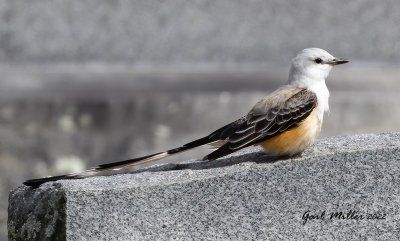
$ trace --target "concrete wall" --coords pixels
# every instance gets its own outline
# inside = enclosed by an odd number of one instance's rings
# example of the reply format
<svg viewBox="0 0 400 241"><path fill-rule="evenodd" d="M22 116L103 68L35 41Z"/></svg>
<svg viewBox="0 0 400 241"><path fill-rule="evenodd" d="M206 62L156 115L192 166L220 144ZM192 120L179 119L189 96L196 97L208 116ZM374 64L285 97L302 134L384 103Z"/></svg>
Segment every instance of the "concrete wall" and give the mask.
<svg viewBox="0 0 400 241"><path fill-rule="evenodd" d="M400 182L400 133L376 135L357 135L323 139L300 156L289 159L275 159L262 154L254 148L243 151L238 155L208 163L194 161L176 166L165 166L165 171L146 172L106 177L98 177L79 180L67 180L44 184L37 189L22 186L10 193L9 220L9 240L88 240L157 240L166 238L180 240L194 239L221 240L357 240L361 239L384 240L398 240L400 236L399 228Z"/></svg>
<svg viewBox="0 0 400 241"><path fill-rule="evenodd" d="M345 1L347 0L329 1L252 0L248 1L216 0L196 0L192 1L172 0L161 1L119 0L114 1L100 0L73 1L57 0L40 0L33 2L25 0L0 0L0 18L2 23L0 27L0 61L35 62L112 62L132 62L136 64L180 63L233 63L286 62L298 51L303 48L313 46L325 48L340 56L345 56L353 60L399 62L400 32L398 25L400 21L400 6L396 0L373 1L367 0Z"/></svg>

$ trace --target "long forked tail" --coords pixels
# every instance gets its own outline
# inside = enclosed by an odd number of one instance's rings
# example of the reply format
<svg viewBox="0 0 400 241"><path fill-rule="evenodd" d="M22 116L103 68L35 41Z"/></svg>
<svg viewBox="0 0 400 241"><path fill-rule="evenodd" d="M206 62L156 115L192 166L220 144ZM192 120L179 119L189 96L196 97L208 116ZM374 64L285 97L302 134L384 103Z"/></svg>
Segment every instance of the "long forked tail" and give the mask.
<svg viewBox="0 0 400 241"><path fill-rule="evenodd" d="M186 144L180 147L168 150L168 151L156 153L154 154L141 157L118 162L111 163L99 165L100 166L79 173L63 175L59 176L48 177L28 180L23 183L28 186L35 187L35 188L46 182L59 180L64 179L79 179L91 176L116 174L114 173L119 170L123 168L129 167L129 170L132 171L140 169L144 164L148 164L154 161L195 148L203 145L208 144L214 141L216 136L211 134L211 135L201 138Z"/></svg>

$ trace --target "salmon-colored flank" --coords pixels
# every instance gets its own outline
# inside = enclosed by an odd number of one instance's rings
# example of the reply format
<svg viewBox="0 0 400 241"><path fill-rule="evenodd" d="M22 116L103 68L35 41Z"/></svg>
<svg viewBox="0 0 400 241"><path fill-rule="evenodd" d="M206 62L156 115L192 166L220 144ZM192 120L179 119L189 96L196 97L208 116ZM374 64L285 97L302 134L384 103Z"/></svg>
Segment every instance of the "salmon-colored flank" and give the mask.
<svg viewBox="0 0 400 241"><path fill-rule="evenodd" d="M267 153L275 155L293 155L301 152L310 145L312 144L319 134L321 129L321 122L316 114L315 115L315 110L297 127L293 128L278 135L272 138L257 144L258 145L262 146Z"/></svg>

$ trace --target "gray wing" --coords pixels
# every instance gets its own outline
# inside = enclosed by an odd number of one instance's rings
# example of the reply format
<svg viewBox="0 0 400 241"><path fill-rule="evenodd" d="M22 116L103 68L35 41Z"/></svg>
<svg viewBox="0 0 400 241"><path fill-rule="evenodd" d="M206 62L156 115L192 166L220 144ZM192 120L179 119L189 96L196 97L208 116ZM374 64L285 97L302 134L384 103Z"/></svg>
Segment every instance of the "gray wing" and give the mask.
<svg viewBox="0 0 400 241"><path fill-rule="evenodd" d="M254 144L264 141L300 124L305 119L306 119L317 105L317 97L313 92L300 88L286 87L278 90L259 101L247 115L231 124L229 132L224 135L218 136L222 139L226 138L226 143L218 149L205 157L203 159L213 160Z"/></svg>

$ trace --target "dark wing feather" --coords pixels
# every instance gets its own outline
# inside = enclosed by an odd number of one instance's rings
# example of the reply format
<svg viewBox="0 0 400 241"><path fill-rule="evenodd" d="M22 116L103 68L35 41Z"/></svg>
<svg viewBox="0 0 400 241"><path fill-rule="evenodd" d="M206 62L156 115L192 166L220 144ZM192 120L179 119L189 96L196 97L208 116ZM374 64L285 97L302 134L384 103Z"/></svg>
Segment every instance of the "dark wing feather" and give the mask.
<svg viewBox="0 0 400 241"><path fill-rule="evenodd" d="M226 132L227 143L222 146L218 149L205 157L204 159L213 160L234 152L242 148L255 144L273 137L285 131L298 125L309 116L309 115L317 105L317 98L314 93L305 89L294 88L281 89L266 97L255 105L248 115L240 119L236 124L231 126L228 132Z"/></svg>

